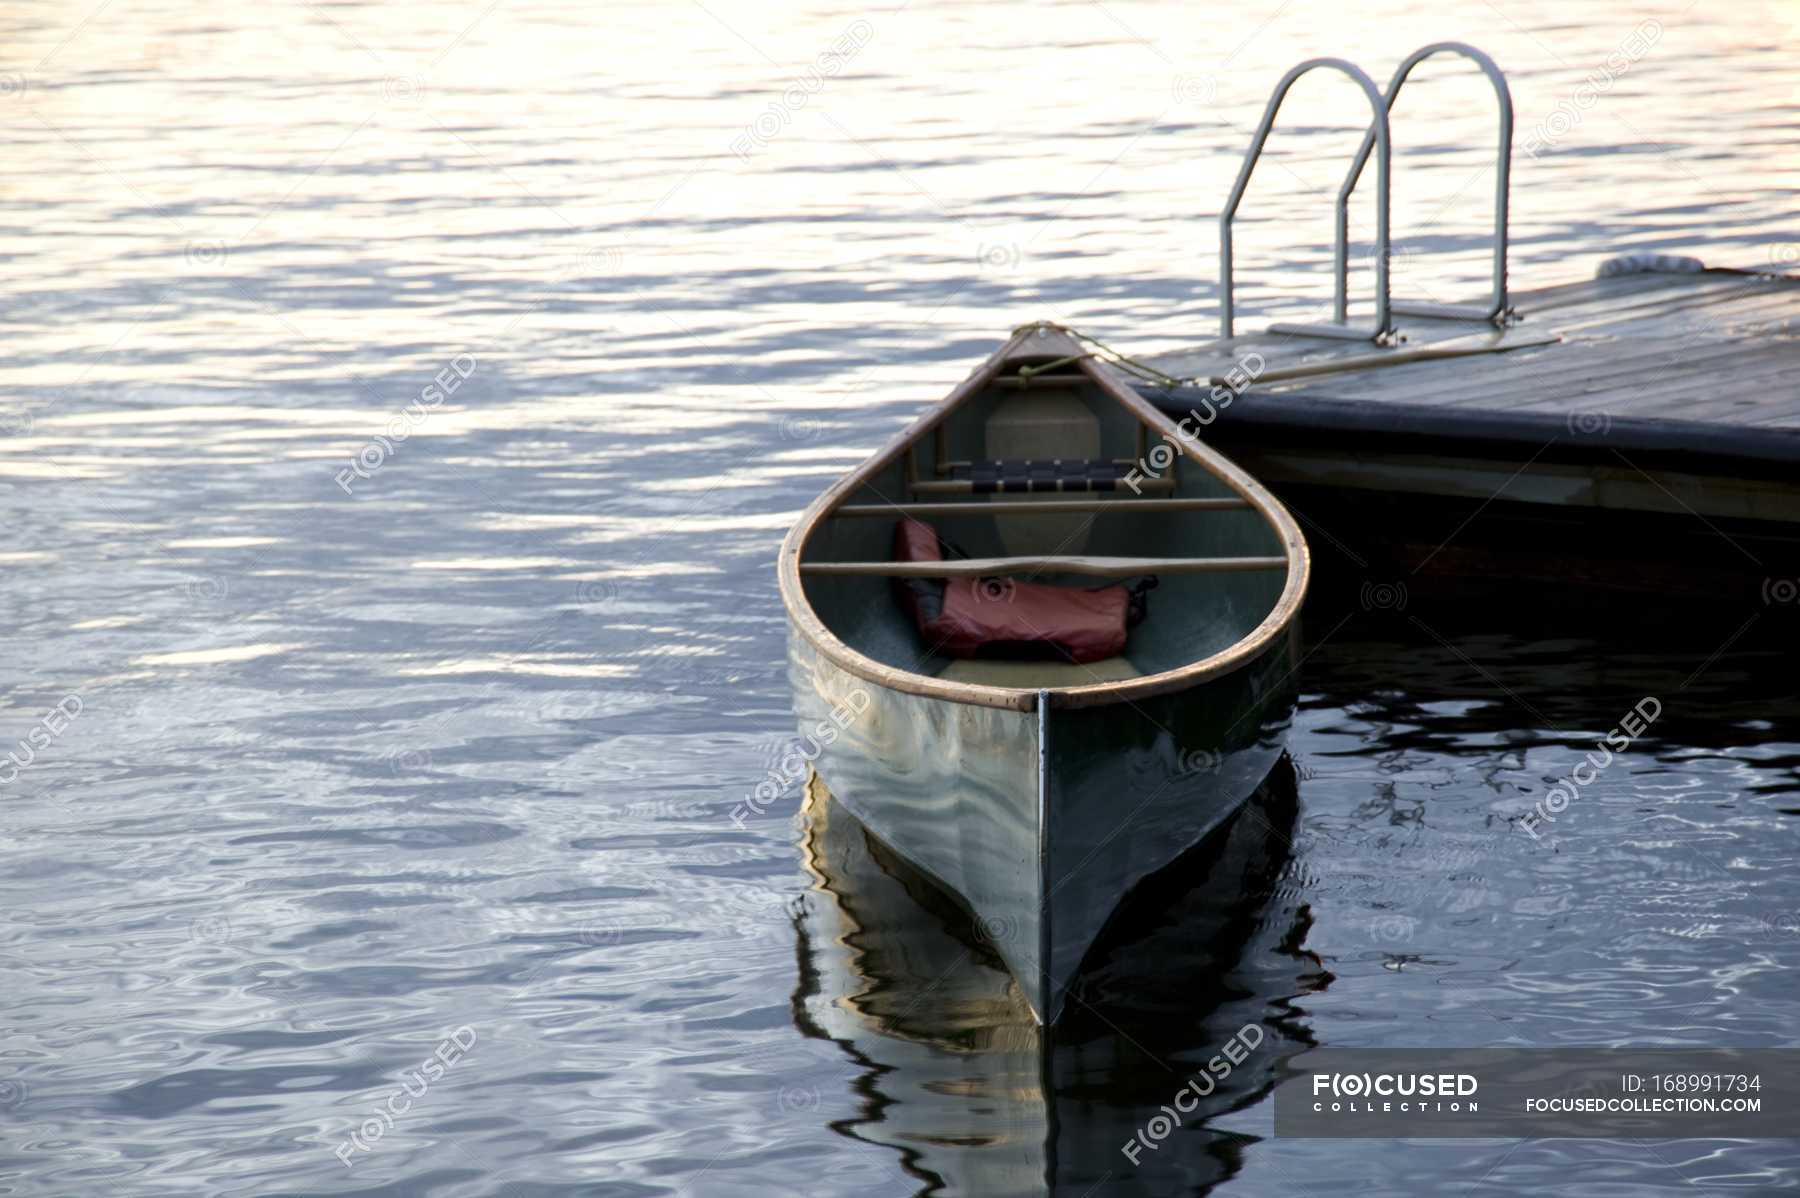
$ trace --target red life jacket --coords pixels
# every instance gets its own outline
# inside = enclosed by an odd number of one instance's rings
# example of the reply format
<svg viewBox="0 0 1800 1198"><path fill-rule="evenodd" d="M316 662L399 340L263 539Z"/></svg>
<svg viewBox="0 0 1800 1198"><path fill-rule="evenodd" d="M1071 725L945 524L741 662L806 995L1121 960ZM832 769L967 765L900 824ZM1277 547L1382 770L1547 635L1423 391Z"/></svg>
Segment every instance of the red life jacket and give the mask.
<svg viewBox="0 0 1800 1198"><path fill-rule="evenodd" d="M1154 577L1093 588L1068 587L999 576L982 578L898 579L897 591L927 643L935 652L955 658L994 657L1034 660L1097 661L1119 655L1126 646L1128 630L1143 618L1146 592L1157 584ZM900 561L945 561L944 546L932 525L908 518L898 522L894 540L894 559Z"/></svg>

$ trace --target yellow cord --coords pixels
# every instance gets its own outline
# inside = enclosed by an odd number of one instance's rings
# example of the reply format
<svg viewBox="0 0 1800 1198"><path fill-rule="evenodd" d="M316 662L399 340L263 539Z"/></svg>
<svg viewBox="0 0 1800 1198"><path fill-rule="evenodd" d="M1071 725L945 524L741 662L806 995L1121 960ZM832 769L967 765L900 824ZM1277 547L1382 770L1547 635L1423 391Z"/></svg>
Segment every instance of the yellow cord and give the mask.
<svg viewBox="0 0 1800 1198"><path fill-rule="evenodd" d="M1163 387L1172 388L1188 385L1197 385L1205 380L1199 377L1179 378L1169 375L1130 357L1106 345L1098 339L1072 329L1065 329L1073 337L1097 347L1108 361L1122 370Z"/></svg>
<svg viewBox="0 0 1800 1198"><path fill-rule="evenodd" d="M1017 377L1028 380L1038 375L1096 355L1084 353L1065 357L1039 366L1022 366L1017 372Z"/></svg>
<svg viewBox="0 0 1800 1198"><path fill-rule="evenodd" d="M1065 326L1048 326L1095 347L1098 351L1067 356L1042 365L1020 367L1016 376L1027 383L1038 375L1088 358L1098 358L1141 380L1166 388L1203 385L1211 381L1206 375L1181 378L1169 375L1118 351L1091 336ZM1024 325L1017 332L1046 325Z"/></svg>

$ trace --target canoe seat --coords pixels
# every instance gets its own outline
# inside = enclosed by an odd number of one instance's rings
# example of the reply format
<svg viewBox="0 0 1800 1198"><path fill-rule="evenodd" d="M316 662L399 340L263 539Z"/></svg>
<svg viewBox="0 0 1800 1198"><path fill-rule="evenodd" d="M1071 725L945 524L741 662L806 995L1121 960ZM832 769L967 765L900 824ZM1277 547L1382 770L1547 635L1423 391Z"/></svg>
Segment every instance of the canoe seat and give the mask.
<svg viewBox="0 0 1800 1198"><path fill-rule="evenodd" d="M1086 663L1047 661L1025 661L975 658L953 660L938 676L946 680L981 685L1030 689L1061 688L1124 680L1142 676L1142 671L1121 655Z"/></svg>
<svg viewBox="0 0 1800 1198"><path fill-rule="evenodd" d="M1130 469L1128 465L1111 460L1081 459L1001 459L953 465L950 470L951 480L969 482L973 493L1116 491Z"/></svg>

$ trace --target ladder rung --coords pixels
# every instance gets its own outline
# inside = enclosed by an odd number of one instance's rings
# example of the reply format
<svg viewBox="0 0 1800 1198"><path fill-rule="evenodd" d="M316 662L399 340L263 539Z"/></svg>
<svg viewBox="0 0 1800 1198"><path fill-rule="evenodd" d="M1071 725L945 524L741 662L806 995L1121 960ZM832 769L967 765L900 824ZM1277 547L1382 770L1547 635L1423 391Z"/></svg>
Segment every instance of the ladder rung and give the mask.
<svg viewBox="0 0 1800 1198"><path fill-rule="evenodd" d="M1293 336L1313 336L1344 340L1381 343L1386 334L1373 327L1362 327L1332 322L1310 323L1273 323L1267 328L1270 334Z"/></svg>
<svg viewBox="0 0 1800 1198"><path fill-rule="evenodd" d="M1498 318L1490 313L1488 304L1430 302L1426 301L1403 301L1395 300L1390 303L1390 311L1396 314L1441 319L1495 322Z"/></svg>

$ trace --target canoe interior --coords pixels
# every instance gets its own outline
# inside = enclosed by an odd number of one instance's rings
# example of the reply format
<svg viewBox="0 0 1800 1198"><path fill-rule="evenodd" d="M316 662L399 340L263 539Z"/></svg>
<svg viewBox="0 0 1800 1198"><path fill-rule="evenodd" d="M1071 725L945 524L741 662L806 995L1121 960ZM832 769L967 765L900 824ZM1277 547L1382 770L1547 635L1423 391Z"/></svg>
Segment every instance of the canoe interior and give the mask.
<svg viewBox="0 0 1800 1198"><path fill-rule="evenodd" d="M910 490L907 458L892 461L843 501L847 504L889 506L917 498L966 504L967 512L928 518L942 536L973 557L1016 556L1021 539L1052 533L1042 552L1134 557L1277 557L1285 552L1280 536L1255 507L1220 510L1096 512L1057 516L987 514L988 494L915 496ZM1144 621L1131 631L1123 661L1108 662L1108 677L1161 673L1226 649L1249 634L1275 608L1287 579L1284 569L1215 573L1161 573ZM995 430L1017 429L1044 415L1041 443L1082 422L1098 434L1096 458L1136 462L1144 454L1137 417L1091 381L1017 388L994 385L972 395L945 418L941 450L929 431L914 443L920 473L929 475L937 456L964 462L994 457ZM874 576L807 576L803 581L807 599L823 623L852 649L882 663L917 674L941 675L954 664L927 645L894 595L892 580ZM805 545L804 563L887 560L898 515L894 519L832 516L823 520ZM1196 461L1176 455L1173 491L1144 491L1143 497L1230 498L1237 493ZM1077 686L1097 679L1083 667L1051 662L1034 671L1010 665L991 684L1023 688ZM1091 587L1105 580L1044 574L1033 580ZM1098 503L1139 497L1123 483L1116 491L1091 493ZM966 661L956 668L964 675L984 673ZM1015 502L1021 495L1003 494L990 498ZM1148 446L1168 445L1152 433Z"/></svg>

